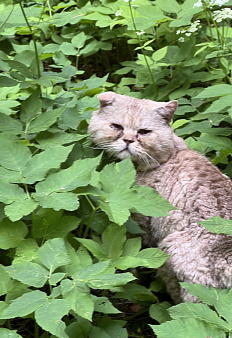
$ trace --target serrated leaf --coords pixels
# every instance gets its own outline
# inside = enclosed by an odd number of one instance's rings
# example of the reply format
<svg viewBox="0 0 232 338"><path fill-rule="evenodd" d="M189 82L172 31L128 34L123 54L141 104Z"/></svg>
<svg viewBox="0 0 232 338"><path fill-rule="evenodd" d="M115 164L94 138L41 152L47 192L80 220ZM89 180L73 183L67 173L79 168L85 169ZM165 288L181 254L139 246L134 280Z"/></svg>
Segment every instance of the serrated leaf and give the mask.
<svg viewBox="0 0 232 338"><path fill-rule="evenodd" d="M55 238L64 238L68 233L77 228L80 222L80 219L74 216L62 216L64 211L56 211L52 209L41 209L37 213L33 215L32 232L34 237L50 239Z"/></svg>
<svg viewBox="0 0 232 338"><path fill-rule="evenodd" d="M150 325L154 332L157 336L157 338L165 338L169 337L171 331L172 338L181 338L185 337L192 338L200 338L211 337L224 338L226 337L225 333L216 326L203 322L194 318L190 318L188 319L181 319L169 321L164 323L160 325Z"/></svg>
<svg viewBox="0 0 232 338"><path fill-rule="evenodd" d="M38 325L42 327L45 331L47 331L56 336L62 338L68 338L68 336L65 332L66 324L60 319L68 313L70 309L70 305L68 301L65 299L49 299L45 304L35 311L35 319Z"/></svg>
<svg viewBox="0 0 232 338"><path fill-rule="evenodd" d="M98 260L107 259L107 258L102 246L98 243L93 240L89 239L80 238L76 238L77 241L79 242L95 256Z"/></svg>
<svg viewBox="0 0 232 338"><path fill-rule="evenodd" d="M99 289L109 289L109 288L122 286L136 279L131 273L122 273L118 274L106 274L94 276L88 278L87 285L92 288Z"/></svg>
<svg viewBox="0 0 232 338"><path fill-rule="evenodd" d="M214 217L213 217L202 222L200 222L201 225L210 231L218 234L223 233L232 236L232 220L225 220L218 216Z"/></svg>
<svg viewBox="0 0 232 338"><path fill-rule="evenodd" d="M70 191L80 186L85 186L89 184L91 179L91 175L98 165L100 161L100 157L90 159L84 159L75 161L68 169L65 169L55 173L50 174L43 182L39 182L36 186L36 192L38 193L49 194L53 192L66 191Z"/></svg>
<svg viewBox="0 0 232 338"><path fill-rule="evenodd" d="M14 222L14 223L7 219L5 219L0 222L0 248L5 250L16 247L23 241L28 232L28 229L25 224L21 221Z"/></svg>
<svg viewBox="0 0 232 338"><path fill-rule="evenodd" d="M1 296L7 293L10 288L12 285L12 281L10 277L5 270L3 265L0 265L0 296Z"/></svg>
<svg viewBox="0 0 232 338"><path fill-rule="evenodd" d="M122 313L118 309L114 307L107 297L99 297L92 295L91 296L94 302L94 311L103 313L107 314L107 313L111 314Z"/></svg>
<svg viewBox="0 0 232 338"><path fill-rule="evenodd" d="M219 85L214 85L206 88L199 94L194 98L206 98L222 96L228 95L232 94L232 90L231 85L225 84L217 84Z"/></svg>
<svg viewBox="0 0 232 338"><path fill-rule="evenodd" d="M24 294L11 302L8 308L7 308L1 313L0 318L3 319L8 319L18 317L22 317L28 315L33 312L40 307L46 302L47 295L44 292L37 290L30 292Z"/></svg>
<svg viewBox="0 0 232 338"><path fill-rule="evenodd" d="M48 171L51 169L59 168L61 163L65 161L73 147L73 145L65 147L59 146L54 148L48 149L34 156L27 162L25 167L23 168L22 173L23 178L22 182L28 184L32 184L36 182L36 181L40 181L44 179Z"/></svg>
<svg viewBox="0 0 232 338"><path fill-rule="evenodd" d="M121 227L116 224L110 224L104 231L102 235L102 247L108 259L115 260L121 256L123 250L123 246L126 240L126 227L124 226Z"/></svg>
<svg viewBox="0 0 232 338"><path fill-rule="evenodd" d="M30 122L30 123L27 129L27 133L37 133L41 131L47 130L50 126L56 122L57 118L61 115L65 108L63 107L52 110L48 111L47 111L43 113Z"/></svg>
<svg viewBox="0 0 232 338"><path fill-rule="evenodd" d="M219 136L206 134L207 133L203 133L198 139L200 142L204 143L211 148L216 149L214 150L231 149L232 147L232 143L230 139L226 137Z"/></svg>
<svg viewBox="0 0 232 338"><path fill-rule="evenodd" d="M45 266L52 272L57 268L61 266L66 265L70 263L70 259L65 245L65 241L63 239L59 238L55 238L45 242L45 244L39 248L38 252L40 260L44 266Z"/></svg>
<svg viewBox="0 0 232 338"><path fill-rule="evenodd" d="M92 316L94 311L94 303L91 296L89 292L82 292L78 287L74 286L69 292L64 294L64 297L68 300L71 305L73 311L78 315L90 321L92 320Z"/></svg>
<svg viewBox="0 0 232 338"><path fill-rule="evenodd" d="M9 133L13 135L20 135L23 129L22 123L18 120L2 113L0 113L0 131L2 132Z"/></svg>
<svg viewBox="0 0 232 338"><path fill-rule="evenodd" d="M26 100L22 102L21 106L21 110L20 117L21 121L29 123L28 122L30 121L38 115L41 111L42 103L40 99L40 92L38 87Z"/></svg>
<svg viewBox="0 0 232 338"><path fill-rule="evenodd" d="M27 162L31 157L31 153L28 147L23 143L19 142L15 142L8 140L4 139L0 139L0 164L4 167L11 170L17 171L21 171L24 167Z"/></svg>
<svg viewBox="0 0 232 338"><path fill-rule="evenodd" d="M77 210L79 206L79 201L78 197L74 193L68 192L63 192L65 193L59 192L53 192L53 193L46 195L44 194L46 193L36 193L32 195L39 203L43 208L51 208L57 211L61 210L62 209L66 210L71 211Z"/></svg>
<svg viewBox="0 0 232 338"><path fill-rule="evenodd" d="M5 206L4 211L7 217L9 217L10 220L14 222L21 219L23 216L27 216L37 208L38 204L37 202L31 199L25 199L23 200L15 201L9 205Z"/></svg>
<svg viewBox="0 0 232 338"><path fill-rule="evenodd" d="M43 286L47 280L48 278L49 271L40 265L36 263L28 262L21 262L23 263L18 263L7 267L6 269L9 274L12 278L17 280L27 285L33 286L38 288Z"/></svg>
<svg viewBox="0 0 232 338"><path fill-rule="evenodd" d="M20 201L27 199L27 195L22 188L15 184L8 183L1 180L0 183L0 202L2 202L6 204L9 204L15 201L21 200Z"/></svg>

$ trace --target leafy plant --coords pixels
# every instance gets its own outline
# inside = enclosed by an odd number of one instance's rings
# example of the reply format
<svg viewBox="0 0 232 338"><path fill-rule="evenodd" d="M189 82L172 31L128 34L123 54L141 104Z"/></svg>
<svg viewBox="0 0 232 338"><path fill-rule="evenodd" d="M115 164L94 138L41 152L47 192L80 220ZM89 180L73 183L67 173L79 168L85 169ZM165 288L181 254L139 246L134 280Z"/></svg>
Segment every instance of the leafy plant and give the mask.
<svg viewBox="0 0 232 338"><path fill-rule="evenodd" d="M149 281L147 276L164 263L168 257L157 248L142 249L140 236L142 231L131 216L134 212L154 217L164 216L173 208L153 190L135 185L135 169L129 159L115 164L91 145L88 139L87 126L92 113L98 106L97 94L108 89L136 97L160 100L179 99L179 107L172 125L176 133L184 138L190 147L206 154L228 174L232 174L230 161L231 149L231 43L230 10L225 12L219 3L200 2L195 0L179 1L117 0L46 1L6 0L0 3L0 101L0 248L1 252L0 279L0 334L5 337L118 337L153 337L152 328L159 338L177 331L178 337L194 337L196 326L200 336L224 337L231 333L229 313L230 291L191 285L185 287L201 300L204 304L183 304L172 307L158 280ZM210 231L230 233L230 221L214 218L203 223ZM139 267L145 283L133 269ZM208 306L215 307L217 314ZM216 305L216 294L220 300ZM230 1L223 6L231 5Z"/></svg>

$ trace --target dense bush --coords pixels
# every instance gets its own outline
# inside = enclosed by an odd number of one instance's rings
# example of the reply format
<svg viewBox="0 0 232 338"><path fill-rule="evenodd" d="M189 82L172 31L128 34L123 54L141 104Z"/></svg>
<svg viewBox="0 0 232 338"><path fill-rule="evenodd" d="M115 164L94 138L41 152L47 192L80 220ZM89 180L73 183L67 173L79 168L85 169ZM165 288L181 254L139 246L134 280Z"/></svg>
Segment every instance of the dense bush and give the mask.
<svg viewBox="0 0 232 338"><path fill-rule="evenodd" d="M232 150L231 133L232 101L231 70L232 29L230 25L232 1L206 0L178 0L90 0L69 1L45 0L3 0L0 5L0 178L0 296L0 337L121 337L201 337L229 337L232 331L231 310L232 293L228 290L207 289L200 285L182 285L201 300L202 304L185 303L173 307L154 271L168 258L157 248L142 248L140 235L142 231L129 215L134 212L156 217L165 215L173 208L153 190L135 185L135 170L130 159L115 164L88 141L87 126L92 113L98 106L97 95L106 89L136 97L157 100L179 99L179 106L172 125L178 135L185 138L188 145L208 156L227 174L232 176L231 156ZM231 234L231 223L216 217L203 224L211 230ZM137 273L131 268L139 268Z"/></svg>

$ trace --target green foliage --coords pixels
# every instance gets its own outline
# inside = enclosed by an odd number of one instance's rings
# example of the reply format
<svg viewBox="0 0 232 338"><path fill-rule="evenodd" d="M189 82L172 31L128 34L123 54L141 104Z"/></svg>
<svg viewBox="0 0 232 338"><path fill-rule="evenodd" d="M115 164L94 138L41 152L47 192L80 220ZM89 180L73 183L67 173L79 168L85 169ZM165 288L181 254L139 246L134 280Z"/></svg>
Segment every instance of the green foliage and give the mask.
<svg viewBox="0 0 232 338"><path fill-rule="evenodd" d="M231 117L231 59L232 31L226 20L218 21L216 14L217 6L210 7L206 0L199 6L194 6L195 0L180 1L172 0L132 0L50 1L4 0L0 5L0 203L0 295L1 337L45 336L66 337L149 337L153 335L150 325L158 337L193 337L224 337L231 334L230 291L191 285L185 287L201 300L202 304L183 304L172 307L168 301L159 302L156 293L162 292L162 286L157 280L151 283L138 280L129 269L142 267L141 274L147 276L148 269L157 269L168 257L156 248L143 249L139 235L143 232L131 217L134 212L154 217L163 217L173 208L152 189L135 185L135 168L129 159L116 164L109 160L90 144L87 133L87 126L92 113L98 106L97 95L104 90L114 90L121 94L157 100L180 100L173 123L176 133L185 138L188 145L208 156L227 174L232 176L231 155ZM232 235L229 221L215 217L201 224L211 231Z"/></svg>

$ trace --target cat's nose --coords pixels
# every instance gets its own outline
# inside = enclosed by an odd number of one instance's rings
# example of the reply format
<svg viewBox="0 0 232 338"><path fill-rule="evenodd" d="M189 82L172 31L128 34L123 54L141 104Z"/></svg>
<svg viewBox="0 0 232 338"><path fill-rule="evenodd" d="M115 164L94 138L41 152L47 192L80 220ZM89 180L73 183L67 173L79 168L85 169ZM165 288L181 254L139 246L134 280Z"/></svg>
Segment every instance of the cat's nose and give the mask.
<svg viewBox="0 0 232 338"><path fill-rule="evenodd" d="M134 140L127 138L123 139L123 141L128 145L134 142Z"/></svg>

